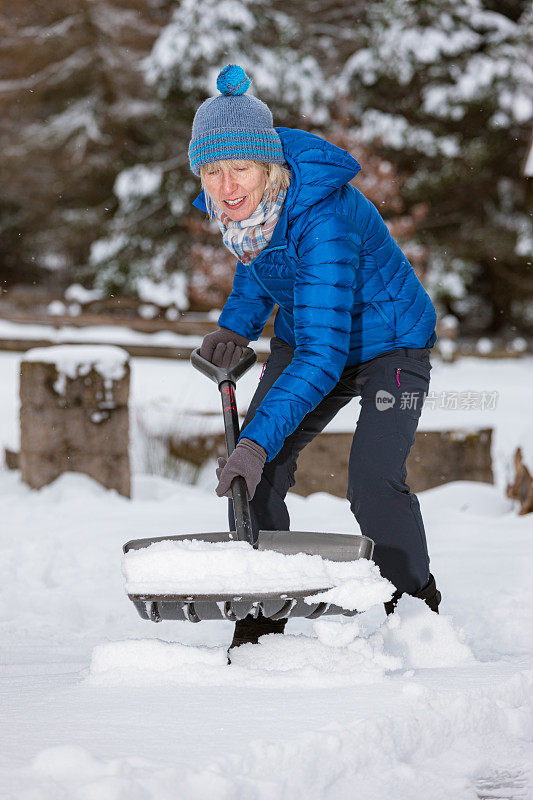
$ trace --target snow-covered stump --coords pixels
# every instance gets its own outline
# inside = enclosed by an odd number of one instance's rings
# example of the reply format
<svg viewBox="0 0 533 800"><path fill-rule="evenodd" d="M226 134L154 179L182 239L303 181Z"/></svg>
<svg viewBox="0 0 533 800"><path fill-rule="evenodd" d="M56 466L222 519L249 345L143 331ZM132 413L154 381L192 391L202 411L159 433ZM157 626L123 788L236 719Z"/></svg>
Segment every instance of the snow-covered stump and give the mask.
<svg viewBox="0 0 533 800"><path fill-rule="evenodd" d="M127 497L131 496L131 481L129 451L129 415L128 406L130 373L128 352L113 346L74 346L64 345L30 350L22 357L20 373L20 421L21 433L20 464L22 479L32 488L38 489L50 483L65 471L82 472L103 485Z"/></svg>

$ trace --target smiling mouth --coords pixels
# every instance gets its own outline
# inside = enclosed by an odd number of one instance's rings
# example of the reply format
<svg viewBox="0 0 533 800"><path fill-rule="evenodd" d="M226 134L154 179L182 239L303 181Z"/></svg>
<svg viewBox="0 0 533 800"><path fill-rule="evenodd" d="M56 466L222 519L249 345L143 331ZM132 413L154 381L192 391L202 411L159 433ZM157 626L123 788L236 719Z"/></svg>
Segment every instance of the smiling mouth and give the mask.
<svg viewBox="0 0 533 800"><path fill-rule="evenodd" d="M224 200L224 203L228 205L228 206L232 208L236 208L243 204L246 198L246 196L242 197L235 200Z"/></svg>

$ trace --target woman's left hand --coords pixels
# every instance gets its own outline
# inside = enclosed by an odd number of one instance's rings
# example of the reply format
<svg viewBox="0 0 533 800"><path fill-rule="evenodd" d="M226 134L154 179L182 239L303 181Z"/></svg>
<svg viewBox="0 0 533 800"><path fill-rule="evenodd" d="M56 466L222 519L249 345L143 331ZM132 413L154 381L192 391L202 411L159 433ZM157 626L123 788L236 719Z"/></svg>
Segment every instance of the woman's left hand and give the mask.
<svg viewBox="0 0 533 800"><path fill-rule="evenodd" d="M247 489L248 501L252 499L261 477L267 454L263 447L251 440L243 438L238 443L228 460L219 457L216 472L219 481L216 492L219 497L226 496L232 498L231 483L236 476L242 476L245 480Z"/></svg>

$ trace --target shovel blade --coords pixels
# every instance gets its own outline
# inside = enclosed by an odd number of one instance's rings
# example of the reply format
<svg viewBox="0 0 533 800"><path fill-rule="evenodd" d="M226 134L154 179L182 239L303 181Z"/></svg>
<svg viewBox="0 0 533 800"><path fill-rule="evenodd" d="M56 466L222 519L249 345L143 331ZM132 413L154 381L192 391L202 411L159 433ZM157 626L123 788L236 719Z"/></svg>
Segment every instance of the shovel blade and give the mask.
<svg viewBox="0 0 533 800"><path fill-rule="evenodd" d="M257 615L260 611L265 617L273 619L295 617L316 618L323 615L340 614L353 617L356 613L318 600L312 604L306 603L303 598L317 594L330 588L314 589L286 592L265 592L254 594L217 593L209 594L129 594L141 618L157 622L164 620L177 620L195 622L206 620L240 620L249 614ZM272 550L287 555L302 553L320 556L325 559L335 561L349 561L372 557L374 542L366 536L315 532L259 531L258 550ZM124 553L145 548L156 542L193 540L215 543L237 541L235 532L223 532L189 534L132 540L123 546Z"/></svg>

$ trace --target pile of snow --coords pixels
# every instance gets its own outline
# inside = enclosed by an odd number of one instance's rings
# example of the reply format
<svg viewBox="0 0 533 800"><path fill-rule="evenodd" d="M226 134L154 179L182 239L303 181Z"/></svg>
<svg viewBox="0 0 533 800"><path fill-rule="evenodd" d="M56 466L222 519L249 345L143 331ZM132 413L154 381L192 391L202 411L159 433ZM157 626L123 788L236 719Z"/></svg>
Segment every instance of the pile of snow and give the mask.
<svg viewBox="0 0 533 800"><path fill-rule="evenodd" d="M227 665L226 648L194 646L158 640L129 640L99 645L93 651L87 684L95 686L184 685L207 686L302 686L327 687L371 684L384 680L387 672L402 669L402 660L383 651L383 638L377 634L367 639L354 637L354 641L346 646L324 644L319 638L304 635L272 634L261 638L257 645L247 644L231 651L231 666Z"/></svg>
<svg viewBox="0 0 533 800"><path fill-rule="evenodd" d="M461 630L455 630L451 616L436 615L420 600L406 596L400 600L397 611L374 632L365 635L364 625L359 617L348 619L328 616L314 622L314 635L273 634L261 637L257 645L248 644L232 650L230 669L226 664L226 647L193 646L159 640L129 640L100 644L93 650L88 684L99 686L163 685L168 684L191 685L254 685L301 686L303 681L307 686L349 686L374 683L396 674L412 677L415 669L456 667L473 664L475 660Z"/></svg>
<svg viewBox="0 0 533 800"><path fill-rule="evenodd" d="M22 356L22 361L54 364L59 375L54 385L54 390L63 395L67 378L73 379L86 375L93 369L104 378L105 382L117 381L123 378L125 373L125 365L129 359L129 354L124 349L114 346L96 345L59 345L55 346L31 349Z"/></svg>
<svg viewBox="0 0 533 800"><path fill-rule="evenodd" d="M218 647L189 646L176 642L169 642L158 639L138 639L101 644L94 648L90 666L89 683L102 686L133 685L151 685L165 683L212 683L213 673L220 670L225 671L227 666L226 649Z"/></svg>
<svg viewBox="0 0 533 800"><path fill-rule="evenodd" d="M256 550L245 541L209 542L197 540L166 540L138 550L131 550L124 555L123 568L128 594L259 594L273 592L289 594L296 591L325 589L329 591L306 598L308 603L325 602L337 604L346 609L364 611L376 604L385 602L391 598L394 590L392 584L381 576L377 566L365 559L348 562L336 562L303 553L288 555L273 551Z"/></svg>
<svg viewBox="0 0 533 800"><path fill-rule="evenodd" d="M320 639L302 635L271 635L261 639L258 646L252 644L244 645L231 651L231 672L237 668L245 669L254 676L266 673L276 677L276 682L291 685L301 685L303 681L310 686L344 686L382 682L387 672L401 669L402 665L401 660L384 652L381 639L378 635L367 638L356 638L348 645L326 644Z"/></svg>
<svg viewBox="0 0 533 800"><path fill-rule="evenodd" d="M129 360L129 354L121 348L114 346L96 345L59 345L49 347L35 348L26 352L22 357L22 361L49 363L56 365L58 371L73 379L81 375L86 375L92 367L103 376L117 380L124 375L124 364Z"/></svg>
<svg viewBox="0 0 533 800"><path fill-rule="evenodd" d="M389 617L381 632L384 648L387 653L400 659L404 668L410 669L454 667L475 662L474 656L465 641L465 634L460 628L454 627L452 616L436 615L417 599L405 595L399 600L395 613Z"/></svg>
<svg viewBox="0 0 533 800"><path fill-rule="evenodd" d="M396 612L375 631L366 636L362 618L345 619L325 617L314 622L315 638L307 636L271 635L261 639L258 645L244 645L232 651L232 667L244 667L255 672L264 671L293 676L295 680L304 678L314 684L318 683L317 678L321 675L324 684L352 685L380 680L388 673L403 673L404 677L412 677L412 669L454 667L475 663L475 659L465 641L464 632L454 629L452 617L435 615L421 600L405 596L399 601Z"/></svg>

